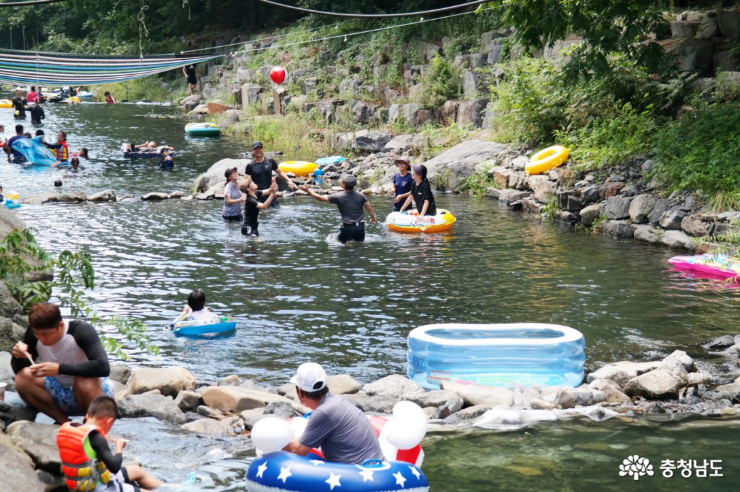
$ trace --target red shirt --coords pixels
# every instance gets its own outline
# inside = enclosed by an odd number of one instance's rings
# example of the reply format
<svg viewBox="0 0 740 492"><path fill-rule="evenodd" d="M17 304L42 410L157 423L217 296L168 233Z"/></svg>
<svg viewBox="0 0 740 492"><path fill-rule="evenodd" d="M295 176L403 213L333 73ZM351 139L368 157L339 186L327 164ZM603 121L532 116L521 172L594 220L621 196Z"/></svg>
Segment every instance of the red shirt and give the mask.
<svg viewBox="0 0 740 492"><path fill-rule="evenodd" d="M38 93L32 91L27 93L27 100L29 103L34 102L34 103L38 101Z"/></svg>

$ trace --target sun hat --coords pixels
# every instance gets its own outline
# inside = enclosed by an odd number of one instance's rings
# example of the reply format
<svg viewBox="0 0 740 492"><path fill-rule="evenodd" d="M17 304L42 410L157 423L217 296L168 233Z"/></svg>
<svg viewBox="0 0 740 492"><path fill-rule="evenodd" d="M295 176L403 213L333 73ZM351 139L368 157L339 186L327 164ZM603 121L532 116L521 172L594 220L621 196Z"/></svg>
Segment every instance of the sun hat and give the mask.
<svg viewBox="0 0 740 492"><path fill-rule="evenodd" d="M290 383L294 384L305 392L314 392L319 391L325 388L327 384L327 376L322 366L316 363L310 362L300 365L295 376L290 379Z"/></svg>

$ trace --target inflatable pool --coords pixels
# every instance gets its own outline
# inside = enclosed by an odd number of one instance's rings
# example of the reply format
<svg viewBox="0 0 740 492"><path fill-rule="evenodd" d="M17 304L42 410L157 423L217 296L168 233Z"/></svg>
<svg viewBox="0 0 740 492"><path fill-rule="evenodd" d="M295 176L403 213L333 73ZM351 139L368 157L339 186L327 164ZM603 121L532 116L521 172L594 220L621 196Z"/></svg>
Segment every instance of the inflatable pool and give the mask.
<svg viewBox="0 0 740 492"><path fill-rule="evenodd" d="M439 389L442 381L498 386L509 386L515 384L549 386L568 386L575 387L581 384L584 376L585 342L583 335L573 328L551 324L527 323L506 324L438 324L423 326L412 330L408 337L408 377L427 389Z"/></svg>
<svg viewBox="0 0 740 492"><path fill-rule="evenodd" d="M190 123L185 126L185 131L191 136L203 136L212 137L219 136L221 130L219 126L212 123L206 122L198 123Z"/></svg>
<svg viewBox="0 0 740 492"><path fill-rule="evenodd" d="M12 101L9 99L4 99L0 100L0 108L12 108Z"/></svg>
<svg viewBox="0 0 740 492"><path fill-rule="evenodd" d="M313 162L301 161L287 161L279 164L278 166L282 171L286 172L291 172L298 176L304 176L308 175L312 173L317 169L317 165Z"/></svg>
<svg viewBox="0 0 740 492"><path fill-rule="evenodd" d="M377 460L369 460L360 465L325 462L316 456L302 457L282 450L264 455L252 461L247 471L246 477L247 487L250 492L274 492L281 491L304 492L343 490L354 492L373 492L402 490L414 492L425 492L429 490L427 479L417 467L404 462L389 462Z"/></svg>
<svg viewBox="0 0 740 492"><path fill-rule="evenodd" d="M689 256L677 256L666 260L680 270L694 271L699 273L711 275L720 278L732 278L740 275L740 261L734 258L724 254L708 254Z"/></svg>
<svg viewBox="0 0 740 492"><path fill-rule="evenodd" d="M57 162L56 156L47 148L38 142L26 138L13 141L12 148L23 155L27 161L33 164L44 166L50 166ZM63 162L60 166L64 166Z"/></svg>
<svg viewBox="0 0 740 492"><path fill-rule="evenodd" d="M549 147L531 156L529 161L525 166L525 172L531 175L540 174L563 164L569 158L569 149L563 146L558 145Z"/></svg>
<svg viewBox="0 0 740 492"><path fill-rule="evenodd" d="M331 157L326 157L318 159L314 162L317 166L322 167L331 164L338 164L346 160L343 156L329 156Z"/></svg>
<svg viewBox="0 0 740 492"><path fill-rule="evenodd" d="M419 218L416 210L404 212L393 212L386 217L386 224L389 229L396 232L414 233L419 232L429 233L446 231L452 227L456 221L454 215L450 212L446 210L438 209L436 215L432 216L426 216Z"/></svg>
<svg viewBox="0 0 740 492"><path fill-rule="evenodd" d="M205 335L212 335L233 332L236 328L236 322L233 317L229 316L225 317L215 315L212 317L197 320L179 317L173 324L174 326L173 330L176 335L196 336Z"/></svg>

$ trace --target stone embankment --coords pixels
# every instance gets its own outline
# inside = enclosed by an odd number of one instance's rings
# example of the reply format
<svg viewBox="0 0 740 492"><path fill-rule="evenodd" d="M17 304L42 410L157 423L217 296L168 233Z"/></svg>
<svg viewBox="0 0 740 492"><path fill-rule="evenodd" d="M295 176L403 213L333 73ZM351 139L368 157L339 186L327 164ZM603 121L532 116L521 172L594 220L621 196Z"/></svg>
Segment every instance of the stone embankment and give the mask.
<svg viewBox="0 0 740 492"><path fill-rule="evenodd" d="M395 404L401 401L411 401L423 408L432 429L447 428L451 430L472 426L495 429L519 428L542 420L554 420L582 415L598 421L617 416L628 422L637 414L694 413L717 418L732 418L740 407L740 377L725 385L733 375L716 376L714 366L700 361L701 371L694 360L683 351L678 350L662 360L643 362L625 361L607 364L588 375L578 388L526 386L497 387L443 382L439 390L428 391L402 375L391 375L363 386L349 375L330 376L328 384L331 392L344 398L367 414L390 414ZM248 437L251 429L258 421L269 416L285 419L303 414L309 410L298 401L293 384L271 387L233 375L214 381L201 381L183 368L134 368L121 364L112 366L111 378L116 386L116 398L122 418L152 417L199 435ZM55 440L57 426L35 423L36 412L25 406L14 393L8 392L5 402L0 402L0 474L5 484L25 482L18 490L49 490L60 483L60 462ZM740 335L714 339L702 345L709 355L737 361L740 354ZM13 383L9 352L0 352L0 382ZM18 333L2 333L0 340L5 348L17 339ZM12 309L3 311L2 323L17 316L17 307L11 302ZM8 478L8 470L13 470L13 476Z"/></svg>

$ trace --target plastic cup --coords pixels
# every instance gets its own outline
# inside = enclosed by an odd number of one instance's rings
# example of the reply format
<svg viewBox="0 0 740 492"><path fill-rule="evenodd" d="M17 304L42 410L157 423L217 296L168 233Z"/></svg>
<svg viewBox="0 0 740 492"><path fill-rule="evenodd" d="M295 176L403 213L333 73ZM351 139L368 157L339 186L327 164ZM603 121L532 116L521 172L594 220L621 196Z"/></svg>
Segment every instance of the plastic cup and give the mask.
<svg viewBox="0 0 740 492"><path fill-rule="evenodd" d="M4 383L0 382L0 401L2 401L4 400L4 396L7 385L7 383Z"/></svg>

